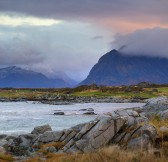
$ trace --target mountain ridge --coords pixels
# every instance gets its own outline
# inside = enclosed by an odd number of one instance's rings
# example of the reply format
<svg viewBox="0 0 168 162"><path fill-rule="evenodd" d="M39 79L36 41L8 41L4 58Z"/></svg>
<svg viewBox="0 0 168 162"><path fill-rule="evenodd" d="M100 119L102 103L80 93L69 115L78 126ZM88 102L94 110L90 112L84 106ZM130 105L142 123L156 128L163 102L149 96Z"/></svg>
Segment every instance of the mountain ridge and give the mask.
<svg viewBox="0 0 168 162"><path fill-rule="evenodd" d="M11 88L58 88L67 87L71 87L74 86L70 84L63 79L61 78L55 78L51 79L39 72L34 72L36 71L29 70L14 66L8 66L10 67L2 68L0 70L0 88L10 87Z"/></svg>
<svg viewBox="0 0 168 162"><path fill-rule="evenodd" d="M96 64L94 65L86 79L81 82L80 85L96 84L101 85L115 86L122 85L126 85L137 84L141 82L148 82L161 84L168 83L168 59L166 58L144 56L136 55L138 56L128 55L122 54L121 52L114 49L102 56Z"/></svg>

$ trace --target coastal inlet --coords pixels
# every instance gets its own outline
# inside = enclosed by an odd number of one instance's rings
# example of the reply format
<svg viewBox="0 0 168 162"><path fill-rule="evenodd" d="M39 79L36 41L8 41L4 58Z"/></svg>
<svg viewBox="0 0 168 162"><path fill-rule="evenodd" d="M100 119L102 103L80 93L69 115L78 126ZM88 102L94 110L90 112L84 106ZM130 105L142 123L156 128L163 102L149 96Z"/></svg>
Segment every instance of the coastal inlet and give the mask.
<svg viewBox="0 0 168 162"><path fill-rule="evenodd" d="M83 104L61 105L52 105L30 102L0 102L0 106L1 110L0 115L0 134L22 134L30 132L34 127L41 125L50 124L54 131L55 130L60 130L67 129L78 124L87 122L95 119L99 114L103 114L115 110L119 109L136 107L140 107L144 105L144 103L87 103ZM93 110L92 112L98 115L96 115L90 115L84 114L89 112L89 110ZM60 112L64 112L64 115L53 115Z"/></svg>

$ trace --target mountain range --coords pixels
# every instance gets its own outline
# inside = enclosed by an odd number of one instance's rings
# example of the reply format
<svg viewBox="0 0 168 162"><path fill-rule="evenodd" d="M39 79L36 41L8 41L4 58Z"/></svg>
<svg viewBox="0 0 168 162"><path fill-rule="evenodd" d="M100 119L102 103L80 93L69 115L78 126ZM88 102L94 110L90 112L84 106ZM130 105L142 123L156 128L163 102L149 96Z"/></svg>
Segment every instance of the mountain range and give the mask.
<svg viewBox="0 0 168 162"><path fill-rule="evenodd" d="M10 66L10 67L0 69L0 88L8 87L13 88L55 88L66 87L70 87L74 86L75 82L74 83L71 79L64 75L65 76L61 78L60 74L56 79L56 77L51 79L45 76L44 74L30 70L28 70L18 67L14 66Z"/></svg>
<svg viewBox="0 0 168 162"><path fill-rule="evenodd" d="M130 85L137 84L141 82L146 82L160 84L168 84L168 58L153 57L138 55L126 55L121 52L114 49L104 55L99 59L98 63L94 65L86 79L82 81L79 85L88 85L92 84L112 86L126 85ZM54 77L48 77L41 73L29 70L14 66L4 68L0 69L0 88L6 88L4 87L15 88L56 88L69 87L73 87L78 84L71 79L65 74L59 72L54 75Z"/></svg>
<svg viewBox="0 0 168 162"><path fill-rule="evenodd" d="M99 59L98 63L94 65L86 79L79 84L81 85L85 85L92 84L113 86L124 85L129 85L136 84L141 82L145 82L156 83L161 84L168 83L168 58L151 57L139 55L128 55L124 54L121 52L114 49L104 55Z"/></svg>

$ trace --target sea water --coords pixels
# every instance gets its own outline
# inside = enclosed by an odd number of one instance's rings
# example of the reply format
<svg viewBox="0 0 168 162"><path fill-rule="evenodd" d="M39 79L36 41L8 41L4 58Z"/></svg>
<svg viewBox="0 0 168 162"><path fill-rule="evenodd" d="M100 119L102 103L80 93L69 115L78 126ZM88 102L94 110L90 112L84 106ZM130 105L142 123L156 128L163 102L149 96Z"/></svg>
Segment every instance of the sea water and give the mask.
<svg viewBox="0 0 168 162"><path fill-rule="evenodd" d="M48 124L52 127L53 130L61 130L69 128L78 124L87 122L95 119L98 116L92 115L81 115L86 112L84 111L80 111L80 109L82 109L93 108L95 113L97 114L101 114L113 111L114 110L128 108L136 107L140 107L144 105L144 103L86 103L82 104L64 105L52 105L30 102L0 102L0 134L19 134L30 133L33 129L34 127L43 125ZM53 115L55 111L56 112L60 111L65 113L65 115Z"/></svg>

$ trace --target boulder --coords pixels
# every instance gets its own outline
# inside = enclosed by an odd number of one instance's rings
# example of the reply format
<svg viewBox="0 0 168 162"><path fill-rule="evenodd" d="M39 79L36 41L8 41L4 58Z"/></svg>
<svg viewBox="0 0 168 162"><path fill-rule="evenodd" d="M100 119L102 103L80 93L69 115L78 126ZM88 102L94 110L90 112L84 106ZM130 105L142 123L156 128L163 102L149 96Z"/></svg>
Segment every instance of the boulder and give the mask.
<svg viewBox="0 0 168 162"><path fill-rule="evenodd" d="M74 137L75 143L74 141L70 141L71 143L71 145L68 142L68 144L64 146L68 148L65 152L71 153L76 151L81 152L86 152L93 151L102 147L109 143L111 140L115 135L121 128L125 123L127 121L123 118L117 118L105 117L98 121L94 122L84 126L81 131ZM69 144L72 147L69 148Z"/></svg>
<svg viewBox="0 0 168 162"><path fill-rule="evenodd" d="M42 125L44 126L35 127L33 131L30 133L33 134L37 135L42 134L47 131L52 131L52 129L50 125Z"/></svg>
<svg viewBox="0 0 168 162"><path fill-rule="evenodd" d="M19 146L25 147L29 147L30 145L30 140L26 139L25 137L21 136L20 138L20 142Z"/></svg>
<svg viewBox="0 0 168 162"><path fill-rule="evenodd" d="M164 96L159 97L153 98L147 100L147 104L145 106L151 105L162 104L168 104L168 97Z"/></svg>
<svg viewBox="0 0 168 162"><path fill-rule="evenodd" d="M48 152L53 153L57 151L55 147L53 146L49 147L47 149Z"/></svg>
<svg viewBox="0 0 168 162"><path fill-rule="evenodd" d="M87 109L81 109L78 111L87 111Z"/></svg>
<svg viewBox="0 0 168 162"><path fill-rule="evenodd" d="M18 136L18 135L15 136L11 135L13 136L10 135L4 138L8 141L13 140L19 137Z"/></svg>
<svg viewBox="0 0 168 162"><path fill-rule="evenodd" d="M164 97L153 98L148 100L147 104L144 107L143 105L143 109L145 113L148 118L152 118L153 116L157 116L163 119L168 119L168 97L162 96Z"/></svg>
<svg viewBox="0 0 168 162"><path fill-rule="evenodd" d="M145 112L149 114L149 115L156 114L162 111L168 110L168 97L162 96L164 97L153 98L148 100L145 106L143 106Z"/></svg>
<svg viewBox="0 0 168 162"><path fill-rule="evenodd" d="M90 112L83 113L83 115L98 115L96 114L92 111L88 111Z"/></svg>
<svg viewBox="0 0 168 162"><path fill-rule="evenodd" d="M35 139L33 141L34 145L36 142L36 144L43 143L55 142L59 141L63 134L63 131L49 131L47 132L46 132L40 135Z"/></svg>
<svg viewBox="0 0 168 162"><path fill-rule="evenodd" d="M158 115L163 119L168 119L168 108L167 110L159 112Z"/></svg>
<svg viewBox="0 0 168 162"><path fill-rule="evenodd" d="M87 111L94 111L94 109L92 108L88 108Z"/></svg>
<svg viewBox="0 0 168 162"><path fill-rule="evenodd" d="M139 136L143 134L144 134L148 135L151 141L155 141L155 140L157 136L157 132L155 127L151 125L148 124L143 126L139 129Z"/></svg>
<svg viewBox="0 0 168 162"><path fill-rule="evenodd" d="M55 112L54 115L65 115L65 113L63 112Z"/></svg>
<svg viewBox="0 0 168 162"><path fill-rule="evenodd" d="M94 109L92 108L89 108L85 109L81 109L78 111L94 111Z"/></svg>
<svg viewBox="0 0 168 162"><path fill-rule="evenodd" d="M99 121L90 131L83 136L82 140L78 141L77 145L81 148L83 152L87 152L96 150L97 149L101 148L109 143L114 137L119 130L124 126L126 122L126 118L114 118L110 117L112 118L104 118Z"/></svg>
<svg viewBox="0 0 168 162"><path fill-rule="evenodd" d="M127 145L127 148L130 149L134 150L135 149L140 149L143 150L141 149L145 150L150 149L152 145L152 141L151 143L149 136L145 134L143 134L143 135L137 138L133 139L130 140Z"/></svg>
<svg viewBox="0 0 168 162"><path fill-rule="evenodd" d="M18 137L18 141L19 141L18 145L24 147L29 147L30 146L33 139L37 137L36 136L35 134L24 134L26 135L21 135Z"/></svg>

